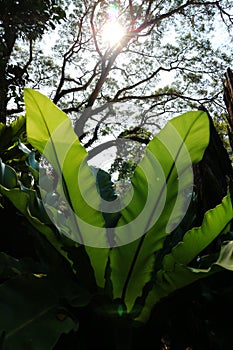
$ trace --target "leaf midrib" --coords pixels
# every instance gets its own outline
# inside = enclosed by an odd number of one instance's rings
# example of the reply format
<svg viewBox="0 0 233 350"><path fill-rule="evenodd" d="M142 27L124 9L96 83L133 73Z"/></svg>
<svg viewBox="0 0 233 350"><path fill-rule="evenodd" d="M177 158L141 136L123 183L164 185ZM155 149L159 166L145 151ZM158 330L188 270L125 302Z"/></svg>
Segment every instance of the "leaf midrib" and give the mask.
<svg viewBox="0 0 233 350"><path fill-rule="evenodd" d="M200 113L190 126L177 153L170 170L163 185L158 199L155 204L145 228L145 234L141 237L136 250L131 264L123 287L121 296L121 300L124 301L131 276L132 276L134 268L135 268L137 259L145 239L147 234L148 229L150 226L154 211L155 211L159 203L162 196L163 191L169 180L173 170L175 166L176 161L178 158L180 154L182 148L185 143L186 140L189 135L191 130L196 122L199 117L200 119Z"/></svg>
<svg viewBox="0 0 233 350"><path fill-rule="evenodd" d="M54 309L55 309L56 305L51 305L53 306L50 306L45 309L37 314L36 315L36 316L30 318L26 321L24 322L20 325L12 330L13 331L8 332L4 338L4 340L6 340L11 337L15 335L18 332L24 328L25 328L29 325L36 321L45 315L50 311Z"/></svg>
<svg viewBox="0 0 233 350"><path fill-rule="evenodd" d="M80 244L84 244L83 238L75 216L74 214L74 210L69 193L67 184L65 179L58 159L54 142L47 123L45 119L42 111L39 104L38 105L37 100L34 99L32 95L31 95L42 117L42 121L43 120L51 142L53 151L55 156L55 160L56 160L59 171L62 177L62 182L65 196L68 201L69 205L70 205L73 219L80 241L79 239Z"/></svg>

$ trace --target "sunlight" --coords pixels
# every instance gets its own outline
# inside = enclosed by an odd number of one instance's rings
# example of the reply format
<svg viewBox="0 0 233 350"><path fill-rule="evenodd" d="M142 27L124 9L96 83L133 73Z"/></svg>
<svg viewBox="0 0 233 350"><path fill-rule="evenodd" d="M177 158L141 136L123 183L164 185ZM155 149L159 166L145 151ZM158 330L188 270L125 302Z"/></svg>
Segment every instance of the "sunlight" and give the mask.
<svg viewBox="0 0 233 350"><path fill-rule="evenodd" d="M111 47L117 44L122 39L125 34L125 30L121 24L115 21L110 21L106 23L105 23L102 29L102 37L103 41L107 43Z"/></svg>

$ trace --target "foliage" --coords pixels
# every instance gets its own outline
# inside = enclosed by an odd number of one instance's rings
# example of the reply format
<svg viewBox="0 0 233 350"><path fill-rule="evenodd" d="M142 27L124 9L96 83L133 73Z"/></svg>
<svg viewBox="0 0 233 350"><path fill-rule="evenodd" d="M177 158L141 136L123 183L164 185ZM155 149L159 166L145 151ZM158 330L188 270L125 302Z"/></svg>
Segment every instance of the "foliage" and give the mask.
<svg viewBox="0 0 233 350"><path fill-rule="evenodd" d="M1 337L1 348L8 349L22 349L33 346L33 349L53 348L62 333L78 329L78 320L67 307L67 305L86 305L90 299L88 291L82 289L78 284L66 263L62 258L62 254L58 254L51 244L36 232L11 205L7 198L9 194L10 200L12 192L18 206L25 209L25 216L33 217L37 222L41 221L42 230L48 220L41 201L33 187L37 187L39 165L35 158L35 153L29 149L25 137L25 116L7 126L1 123L1 155L2 159L0 163L1 195L1 206L0 213L2 228L0 242L1 246L0 261L1 270L0 277L1 284L0 288L2 317L0 321ZM56 233L55 229L48 228L48 232ZM26 196L26 205L24 208L24 200ZM7 196L2 195L5 189Z"/></svg>
<svg viewBox="0 0 233 350"><path fill-rule="evenodd" d="M117 174L118 185L120 180L124 183L127 190L127 183L131 178L137 165L143 156L145 145L148 144L152 136L150 132L145 129L141 127L135 127L124 131L117 136L120 141L117 148L117 153L115 159L111 165L109 170L110 174ZM137 147L135 147L135 142L137 143ZM123 187L122 184L121 182L121 187Z"/></svg>
<svg viewBox="0 0 233 350"><path fill-rule="evenodd" d="M35 38L42 35L50 26L54 29L57 22L59 22L65 15L61 8L54 0L46 1L36 1L26 0L18 2L19 1L11 1L1 0L0 4L2 9L0 18L2 22L2 26L5 30L4 34L6 37L9 33L7 32L11 30L15 33L16 37L24 36L31 39Z"/></svg>
<svg viewBox="0 0 233 350"><path fill-rule="evenodd" d="M104 349L139 349L153 346L157 349L183 348L222 350L231 347L231 340L226 334L232 321L220 310L232 307L232 198L228 193L205 213L203 221L197 219L200 202L199 192L206 194L205 203L211 199L211 185L206 189L193 187L192 168L200 165L207 154L210 131L207 115L199 110L207 107L228 150L227 136L229 125L225 125L226 110L222 96L222 76L231 63L230 34L232 23L232 1L118 1L110 4L104 1L22 0L0 0L0 189L1 246L0 261L0 348L4 350L21 349L93 349L98 344ZM112 20L120 22L126 29L125 35L114 45L103 40L102 31L104 24ZM108 172L87 164L96 155L113 146L117 146L116 158ZM132 188L119 191L111 176L111 172L119 175ZM224 182L223 189L228 179L225 173L214 171L212 178ZM25 89L25 102L22 93L25 86L44 91L50 100L35 90ZM221 326L215 314L222 314Z"/></svg>
<svg viewBox="0 0 233 350"><path fill-rule="evenodd" d="M99 194L110 204L117 199L108 173L93 169L87 165L87 153L79 141L67 116L46 97L35 90L25 89L27 143L19 143L21 161L27 164L27 171L34 179L28 187L21 182L20 171L1 161L0 191L5 201L10 201L21 215L20 221L29 231L34 243L34 253L30 258L20 257L15 258L5 253L1 253L2 264L0 288L2 307L11 310L0 314L3 349L13 349L17 340L17 348L22 349L31 344L34 349L52 349L59 340L66 339L60 335L73 330L79 335L76 339L79 345L84 332L82 310L88 314L90 310L101 319L114 320L113 327L126 326L127 330L133 325L149 322L155 306L181 288L221 271L232 269L232 241L229 234L233 214L231 198L229 193L218 206L206 212L203 222L199 227L195 227L195 209L192 205L190 167L201 160L209 141L209 124L207 115L201 111L189 112L171 119L156 137L148 143L143 159L136 168L132 180L134 194L122 210L119 202L113 216ZM34 154L39 151L55 169L55 178L49 177ZM222 244L215 252L211 251L206 257L204 250L217 237L221 237ZM133 222L140 214L145 205L146 209L135 227ZM7 127L16 136L17 123ZM114 340L120 347L124 339L128 337ZM12 317L16 307L18 317ZM81 332L76 332L79 321ZM190 205L185 205L190 197ZM5 149L11 145L6 142ZM87 323L87 329L93 325Z"/></svg>
<svg viewBox="0 0 233 350"><path fill-rule="evenodd" d="M6 55L3 35L1 49L3 56L1 77L7 78L0 86L2 97L2 122L7 117L13 118L17 112L21 113L23 108L22 94L24 85L42 90L69 115L76 125L75 131L80 136L88 135L83 142L89 147L95 144L102 134L105 124L112 132L118 124L118 134L128 128L128 111L127 104L131 104L137 112L132 114L131 121L134 127L140 125L153 133L157 132L156 125L162 127L169 116L182 112L188 108L196 109L200 104L206 105L209 111L219 117L226 111L221 96L223 82L220 78L231 63L230 40L228 33L232 24L231 10L233 1L210 2L206 1L195 2L169 1L118 1L115 5L100 1L22 1L18 2L12 1L2 1L3 10L2 21L2 34L11 36L13 28L13 39ZM101 35L103 24L114 19L126 27L126 36L114 46L106 45ZM40 40L41 35L51 26L52 30ZM224 44L217 36L225 36ZM11 26L12 19L16 25ZM67 19L64 23L65 12Z"/></svg>
<svg viewBox="0 0 233 350"><path fill-rule="evenodd" d="M56 25L62 21L65 17L65 13L57 1L51 0L47 1L41 0L34 1L30 0L17 1L13 0L11 1L1 0L0 3L1 10L0 17L0 77L0 122L6 123L8 104L10 100L17 106L16 111L22 109L22 103L20 91L29 79L28 72L28 68L33 60L33 44L37 38L41 38L45 31L49 29L55 29ZM17 42L21 40L22 47L26 41L28 44L28 50L26 57L21 55L21 60L17 59L17 53L15 56L14 52L17 48ZM13 114L15 110L13 107Z"/></svg>

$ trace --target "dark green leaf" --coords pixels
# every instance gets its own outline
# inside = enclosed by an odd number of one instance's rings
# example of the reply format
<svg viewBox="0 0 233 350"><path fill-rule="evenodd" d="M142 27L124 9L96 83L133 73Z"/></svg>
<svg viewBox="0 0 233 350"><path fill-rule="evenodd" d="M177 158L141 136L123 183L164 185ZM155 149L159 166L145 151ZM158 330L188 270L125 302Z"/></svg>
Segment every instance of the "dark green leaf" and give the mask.
<svg viewBox="0 0 233 350"><path fill-rule="evenodd" d="M222 268L233 270L232 258L233 246L233 241L223 246L219 256L208 269L198 269L187 266L197 255L221 233L233 218L233 212L230 194L223 199L223 202L216 207L206 212L203 222L201 226L190 230L185 234L182 242L172 249L171 253L166 255L163 260L161 269L157 272L153 288L149 293L146 299L146 303L141 314L138 318L138 320L144 321L148 319L152 307L162 298L176 290L190 284L199 279L206 277Z"/></svg>
<svg viewBox="0 0 233 350"><path fill-rule="evenodd" d="M1 159L0 160L0 185L1 185L9 189L16 187L18 183L18 178L16 173L14 169L8 165L3 163Z"/></svg>
<svg viewBox="0 0 233 350"><path fill-rule="evenodd" d="M11 349L24 350L30 348L34 350L51 350L58 340L62 333L66 333L77 328L77 322L72 319L67 311L59 305L59 294L50 288L47 278L38 276L28 275L13 278L0 286L0 329L5 332L4 343L4 350L13 350ZM64 318L59 317L60 313L64 315Z"/></svg>

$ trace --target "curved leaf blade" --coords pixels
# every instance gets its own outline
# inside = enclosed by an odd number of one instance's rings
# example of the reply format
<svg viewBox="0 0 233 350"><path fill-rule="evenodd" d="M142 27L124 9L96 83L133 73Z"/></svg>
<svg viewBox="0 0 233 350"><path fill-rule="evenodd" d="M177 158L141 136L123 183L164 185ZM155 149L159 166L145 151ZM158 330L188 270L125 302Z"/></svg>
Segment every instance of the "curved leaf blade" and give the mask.
<svg viewBox="0 0 233 350"><path fill-rule="evenodd" d="M40 211L37 212L36 209L40 209L34 206L34 201L32 197L29 193L29 191L25 192L18 188L8 189L0 185L0 193L9 199L12 203L25 217L30 223L34 227L45 236L48 241L53 245L56 250L70 262L65 252L61 243L58 239L49 222L48 225L44 222L40 221L39 218L41 215Z"/></svg>
<svg viewBox="0 0 233 350"><path fill-rule="evenodd" d="M66 310L62 309L59 303L59 295L49 287L46 278L39 278L32 275L19 276L8 281L0 285L0 307L1 311L0 318L0 329L5 332L5 336L3 340L4 349L9 350L14 349L23 350L31 348L35 350L50 350L55 345L62 333L66 333L77 328L77 323L70 318ZM60 313L64 314L64 318L59 318Z"/></svg>
<svg viewBox="0 0 233 350"><path fill-rule="evenodd" d="M0 184L8 188L12 188L16 187L18 183L18 179L17 174L14 169L10 166L6 164L0 159Z"/></svg>
<svg viewBox="0 0 233 350"><path fill-rule="evenodd" d="M0 123L0 151L5 150L11 145L12 145L12 142L16 142L19 137L25 132L26 126L26 121L25 116L20 116L9 125L5 125L7 124Z"/></svg>
<svg viewBox="0 0 233 350"><path fill-rule="evenodd" d="M130 312L137 297L141 295L144 285L150 280L154 262L154 253L162 247L165 238L185 214L187 191L192 191L192 172L191 165L201 160L209 141L209 123L208 116L200 111L186 113L169 121L165 127L149 144L143 160L136 169L132 182L134 190L134 195L132 201L122 212L116 229L123 231L118 234L118 244L124 241L124 237L135 237L138 233L140 238L129 244L114 248L110 253L111 275L114 297L120 298ZM140 217L136 224L128 225L133 219ZM147 177L148 191L145 190L145 173ZM148 201L148 192L151 197L146 211L146 205ZM143 209L143 215L139 215Z"/></svg>
<svg viewBox="0 0 233 350"><path fill-rule="evenodd" d="M68 237L86 246L86 250L91 260L95 273L98 285L103 287L105 282L104 275L108 257L108 244L105 226L105 222L100 208L101 202L93 175L87 163L87 153L84 147L80 143L72 127L71 122L67 115L63 112L45 96L37 91L30 89L25 89L26 118L27 132L29 142L42 153L53 166L57 173L59 178L58 192L65 199L67 208L70 214L69 230L72 234ZM96 266L101 266L101 268L96 268ZM95 247L102 248L97 250Z"/></svg>
<svg viewBox="0 0 233 350"><path fill-rule="evenodd" d="M221 204L210 210L206 212L201 226L192 229L187 232L184 236L183 241L173 248L171 254L169 255L173 260L180 264L187 265L204 249L218 236L231 221L233 218L233 211L231 199L231 195L227 195L223 200ZM168 255L164 262L168 263Z"/></svg>
<svg viewBox="0 0 233 350"><path fill-rule="evenodd" d="M160 299L170 294L174 291L190 284L200 279L208 276L216 272L221 268L233 270L233 242L229 242L227 245L223 245L218 259L210 268L205 270L201 269L195 269L188 266L189 263L219 235L223 232L226 226L230 223L233 218L233 209L230 195L228 195L223 199L222 203L206 212L201 227L196 227L186 232L182 241L172 249L171 253L166 255L163 260L162 269L157 272L154 285L152 289L149 293L142 311L136 320L145 322L148 318L153 307Z"/></svg>
<svg viewBox="0 0 233 350"><path fill-rule="evenodd" d="M27 132L27 137L30 143L40 151L53 166L59 179L60 190L65 189L63 190L67 204L76 215L77 222L80 217L80 222L77 226L80 236L77 240L80 243L86 244L85 239L85 233L81 232L81 226L86 222L91 226L96 227L96 232L99 227L104 227L104 221L101 211L96 210L94 207L100 207L100 197L97 190L94 178L87 164L87 153L84 147L80 143L72 127L71 122L67 115L63 112L46 97L37 91L30 89L25 89L26 118ZM89 198L92 198L92 203L88 204Z"/></svg>

